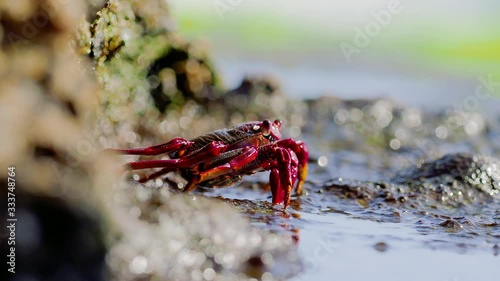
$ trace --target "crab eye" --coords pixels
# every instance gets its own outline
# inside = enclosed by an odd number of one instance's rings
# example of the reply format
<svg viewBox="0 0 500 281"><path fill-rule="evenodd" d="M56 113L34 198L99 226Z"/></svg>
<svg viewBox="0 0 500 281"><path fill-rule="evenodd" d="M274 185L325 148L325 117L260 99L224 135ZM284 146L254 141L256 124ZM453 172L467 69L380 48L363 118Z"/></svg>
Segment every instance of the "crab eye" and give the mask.
<svg viewBox="0 0 500 281"><path fill-rule="evenodd" d="M271 124L269 120L264 120L262 123L262 134L264 137L268 137L271 133Z"/></svg>

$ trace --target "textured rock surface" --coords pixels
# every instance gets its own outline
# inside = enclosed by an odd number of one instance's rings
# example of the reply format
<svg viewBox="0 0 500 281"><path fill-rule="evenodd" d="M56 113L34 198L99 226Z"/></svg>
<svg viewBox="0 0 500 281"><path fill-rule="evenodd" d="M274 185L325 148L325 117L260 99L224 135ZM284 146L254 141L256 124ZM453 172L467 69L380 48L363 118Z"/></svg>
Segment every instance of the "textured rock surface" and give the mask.
<svg viewBox="0 0 500 281"><path fill-rule="evenodd" d="M8 190L16 196L15 215L18 220L16 224L17 269L15 277L24 280L106 280L105 248L104 237L100 224L102 213L91 211L100 207L93 188L103 188L93 175L99 170L104 173L107 169L96 161L98 149L95 143L91 129L98 113L98 87L91 73L91 61L78 58L70 47L74 29L86 7L85 1L74 1L69 5L63 1L0 1L0 122L1 126L0 143L0 167L4 172L0 176L2 202L6 202L7 190L7 167L14 166L16 188ZM2 222L7 214L2 211ZM2 247L8 246L2 241Z"/></svg>
<svg viewBox="0 0 500 281"><path fill-rule="evenodd" d="M180 40L171 30L172 24L166 1L111 1L103 7L95 1L86 13L87 2L78 1L68 5L65 1L0 2L0 120L2 127L0 138L0 167L16 166L16 173L19 216L23 218L18 227L30 234L18 238L27 246L19 248L20 256L31 262L31 267L21 266L20 277L59 280L229 280L267 277L284 278L297 272L300 266L293 241L289 236L256 229L234 209L220 202L190 195L172 193L167 189L150 189L119 179L123 159L102 152L102 148L132 145L144 145L195 127L190 133L194 136L210 127L223 127L223 121L204 117L205 109L201 104L209 98L216 81L215 74L196 47ZM155 91L169 98L162 108ZM68 236L60 237L57 231L64 231ZM47 259L52 261L49 269L46 263ZM2 174L2 186L7 182ZM177 104L178 92L182 98ZM7 195L3 188L2 199ZM106 261L103 255L108 248Z"/></svg>
<svg viewBox="0 0 500 281"><path fill-rule="evenodd" d="M97 99L98 87L90 73L91 69L89 61L79 60L69 47L74 29L86 5L84 1L77 1L71 5L60 4L56 1L41 1L9 3L2 1L0 7L2 30L0 56L0 108L2 123L2 133L0 137L0 166L17 165L19 177L25 185L50 192L56 186L63 189L71 185L77 185L70 192L83 192L88 189L89 183L88 173L91 167L87 165L95 152L92 136L85 135L85 130L89 129L95 118L98 106Z"/></svg>
<svg viewBox="0 0 500 281"><path fill-rule="evenodd" d="M451 154L432 162L425 163L416 168L413 168L402 172L394 178L394 182L402 184L408 184L413 188L431 190L442 195L439 198L443 201L450 200L460 202L466 202L475 201L484 202L485 198L483 196L496 198L500 198L500 161L492 157L481 155L459 154Z"/></svg>

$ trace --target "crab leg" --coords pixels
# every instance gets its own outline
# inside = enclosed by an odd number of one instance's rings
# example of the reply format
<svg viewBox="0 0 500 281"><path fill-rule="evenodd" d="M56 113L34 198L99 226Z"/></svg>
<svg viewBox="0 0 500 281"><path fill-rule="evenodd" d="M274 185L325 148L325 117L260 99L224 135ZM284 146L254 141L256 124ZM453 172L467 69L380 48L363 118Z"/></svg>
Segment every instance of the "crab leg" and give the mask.
<svg viewBox="0 0 500 281"><path fill-rule="evenodd" d="M186 149L194 143L182 138L175 138L168 142L158 145L148 147L144 148L122 149L107 149L109 150L121 153L121 154L138 155L157 155L169 152Z"/></svg>
<svg viewBox="0 0 500 281"><path fill-rule="evenodd" d="M285 193L283 188L281 188L280 175L280 174L277 168L273 168L271 171L270 176L270 181L272 196L272 204L275 205L282 203L284 201Z"/></svg>
<svg viewBox="0 0 500 281"><path fill-rule="evenodd" d="M223 152L228 146L222 142L218 141L215 141L208 144L197 151L194 152L188 156L177 159L161 160L147 160L127 163L128 168L135 170L139 169L158 168L170 169L170 171L175 171L181 168L188 168L200 163L204 161L209 157L217 156Z"/></svg>
<svg viewBox="0 0 500 281"><path fill-rule="evenodd" d="M286 139L277 142L277 146L287 148L293 151L296 155L298 159L298 182L296 188L297 194L302 194L303 186L308 173L308 160L309 154L307 146L304 142L300 141L296 141L292 139Z"/></svg>
<svg viewBox="0 0 500 281"><path fill-rule="evenodd" d="M253 146L249 146L242 149L242 153L238 155L231 159L228 163L217 166L208 170L202 172L198 175L192 178L187 185L183 191L189 191L193 190L198 183L230 173L236 172L256 158L258 154L258 150Z"/></svg>
<svg viewBox="0 0 500 281"><path fill-rule="evenodd" d="M286 148L278 147L276 151L276 166L271 169L270 179L271 189L273 196L273 204L278 204L283 202L286 209L290 202L291 190L297 178L297 169L298 161L296 156L294 152Z"/></svg>
<svg viewBox="0 0 500 281"><path fill-rule="evenodd" d="M140 178L137 182L142 183L144 183L152 179L155 179L168 173L174 171L178 170L176 169L168 168L164 168L150 175L146 176Z"/></svg>

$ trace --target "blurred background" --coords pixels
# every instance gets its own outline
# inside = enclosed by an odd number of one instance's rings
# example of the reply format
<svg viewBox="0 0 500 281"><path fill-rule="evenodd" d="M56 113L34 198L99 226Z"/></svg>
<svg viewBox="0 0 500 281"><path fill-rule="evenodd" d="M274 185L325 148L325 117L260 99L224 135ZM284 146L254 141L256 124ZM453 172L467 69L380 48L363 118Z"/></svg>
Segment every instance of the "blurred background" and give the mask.
<svg viewBox="0 0 500 281"><path fill-rule="evenodd" d="M290 96L311 98L327 94L333 94L340 97L375 97L386 96L412 104L429 106L446 105L461 97L473 94L478 82L478 76L500 76L500 34L498 13L500 2L485 0L458 4L454 1L394 1L382 0L324 1L320 0L308 1L291 0L287 1L195 0L172 1L172 14L177 20L179 33L186 37L204 41L210 48L217 67L226 85L231 88L237 85L243 75L268 73L280 79L285 93Z"/></svg>
<svg viewBox="0 0 500 281"><path fill-rule="evenodd" d="M89 0L58 1L44 0L0 2L0 168L16 168L16 202L18 275L0 276L0 280L241 280L330 280L333 275L342 280L498 280L500 247L500 59L499 2L482 0L476 2L388 0L359 1L237 0ZM132 181L152 171L123 172L123 163L150 158L104 154L106 148L148 147L180 136L188 139L241 122L277 117L284 119L283 137L301 139L310 147L309 172L303 196L294 196L288 209L272 205L266 172L246 177L240 185L225 189L200 189L187 194L178 194L187 181L175 172L143 185ZM0 200L15 197L4 188L0 190ZM8 250L2 227L0 250ZM2 187L14 176L0 174ZM6 212L0 212L0 221L6 222Z"/></svg>

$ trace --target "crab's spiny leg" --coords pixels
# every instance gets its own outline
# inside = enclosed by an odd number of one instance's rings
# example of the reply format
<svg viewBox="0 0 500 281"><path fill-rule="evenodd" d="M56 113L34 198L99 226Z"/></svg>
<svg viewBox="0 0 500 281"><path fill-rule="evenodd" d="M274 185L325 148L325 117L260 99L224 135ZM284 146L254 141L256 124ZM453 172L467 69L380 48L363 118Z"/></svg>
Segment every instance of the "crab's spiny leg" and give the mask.
<svg viewBox="0 0 500 281"><path fill-rule="evenodd" d="M270 183L272 195L272 204L274 205L278 204L283 203L285 195L284 189L281 188L280 176L279 172L277 168L273 168L271 171L270 176Z"/></svg>
<svg viewBox="0 0 500 281"><path fill-rule="evenodd" d="M178 170L176 169L168 168L164 168L150 175L142 177L137 181L140 183L144 183L150 180L155 179L168 173L174 171Z"/></svg>
<svg viewBox="0 0 500 281"><path fill-rule="evenodd" d="M202 172L198 175L194 176L189 182L183 191L189 191L193 190L198 183L230 173L236 172L256 158L258 154L258 149L252 146L249 146L242 149L242 153L236 156L230 160L226 163Z"/></svg>
<svg viewBox="0 0 500 281"><path fill-rule="evenodd" d="M157 171L150 175L146 176L143 177L138 180L139 183L144 183L150 180L155 179L168 173L174 171L178 170L176 169L172 169L171 167L169 168L164 168L158 171ZM226 154L225 152L224 154ZM205 154L204 156L206 156ZM200 152L201 154L201 151Z"/></svg>
<svg viewBox="0 0 500 281"><path fill-rule="evenodd" d="M181 168L188 168L196 165L204 161L208 158L212 157L217 156L223 152L228 146L219 141L214 141L187 156L178 159L160 160L147 160L127 163L127 167L132 170L154 168L163 168L170 169L173 171L177 170Z"/></svg>
<svg viewBox="0 0 500 281"><path fill-rule="evenodd" d="M169 152L181 150L185 149L191 146L194 143L182 138L175 138L170 141L166 143L149 147L144 148L122 149L108 149L122 154L137 155L157 155Z"/></svg>

